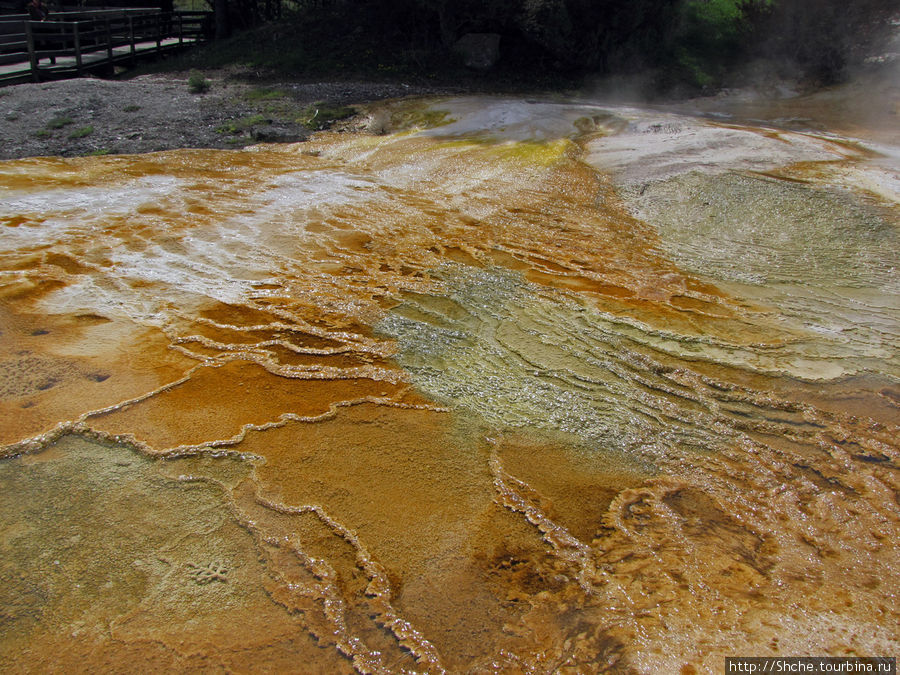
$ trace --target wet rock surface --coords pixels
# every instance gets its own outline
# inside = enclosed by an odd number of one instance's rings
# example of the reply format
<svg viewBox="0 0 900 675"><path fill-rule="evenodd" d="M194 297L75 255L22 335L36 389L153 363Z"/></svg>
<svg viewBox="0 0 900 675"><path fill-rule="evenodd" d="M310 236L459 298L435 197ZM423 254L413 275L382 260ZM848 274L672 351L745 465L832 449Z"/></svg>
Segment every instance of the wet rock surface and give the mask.
<svg viewBox="0 0 900 675"><path fill-rule="evenodd" d="M305 668L309 672L719 672L728 655L889 655L897 652L900 509L898 350L896 157L856 139L743 125L725 130L719 121L595 103L469 97L429 101L384 101L341 133L323 132L303 142L230 150L193 149L124 156L20 159L0 163L0 375L0 646L15 670L124 669L137 662L186 671ZM680 150L671 153L646 138L672 139Z"/></svg>

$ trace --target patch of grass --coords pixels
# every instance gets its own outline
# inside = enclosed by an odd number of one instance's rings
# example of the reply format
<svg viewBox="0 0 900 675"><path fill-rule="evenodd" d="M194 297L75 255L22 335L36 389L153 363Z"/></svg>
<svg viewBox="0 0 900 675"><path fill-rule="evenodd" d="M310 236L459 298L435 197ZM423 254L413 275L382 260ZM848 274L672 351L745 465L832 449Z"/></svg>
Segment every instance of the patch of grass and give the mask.
<svg viewBox="0 0 900 675"><path fill-rule="evenodd" d="M276 117L287 114L292 111L290 106L285 101L275 103L268 103L260 107L259 109L268 114Z"/></svg>
<svg viewBox="0 0 900 675"><path fill-rule="evenodd" d="M217 133L224 134L237 135L257 125L269 123L270 120L260 113L252 116L229 121L216 129Z"/></svg>
<svg viewBox="0 0 900 675"><path fill-rule="evenodd" d="M141 109L141 106L137 105L128 105L123 108L123 112L135 112Z"/></svg>
<svg viewBox="0 0 900 675"><path fill-rule="evenodd" d="M52 118L46 125L46 129L60 129L66 126L73 124L74 120L72 118L65 116Z"/></svg>
<svg viewBox="0 0 900 675"><path fill-rule="evenodd" d="M450 111L431 109L417 101L393 111L390 118L392 130L404 131L413 128L421 128L428 129L449 124L455 121L448 116Z"/></svg>
<svg viewBox="0 0 900 675"><path fill-rule="evenodd" d="M336 121L350 117L356 113L356 109L349 106L341 106L325 103L327 102L316 102L306 108L296 121L311 130L315 131L325 129L329 127Z"/></svg>
<svg viewBox="0 0 900 675"><path fill-rule="evenodd" d="M211 83L200 72L195 70L190 73L188 80L188 87L192 94L202 94L209 90Z"/></svg>
<svg viewBox="0 0 900 675"><path fill-rule="evenodd" d="M283 90L264 88L256 88L246 93L242 96L248 101L261 101L282 99L287 97L287 94Z"/></svg>
<svg viewBox="0 0 900 675"><path fill-rule="evenodd" d="M91 125L87 125L89 126L82 127L70 133L68 138L73 140L83 138L93 133L95 128Z"/></svg>
<svg viewBox="0 0 900 675"><path fill-rule="evenodd" d="M111 154L110 150L106 148L101 148L103 149L98 149L91 152L85 156L103 156Z"/></svg>
<svg viewBox="0 0 900 675"><path fill-rule="evenodd" d="M35 132L34 136L41 139L50 137L52 135L50 131L46 129L42 129Z"/></svg>

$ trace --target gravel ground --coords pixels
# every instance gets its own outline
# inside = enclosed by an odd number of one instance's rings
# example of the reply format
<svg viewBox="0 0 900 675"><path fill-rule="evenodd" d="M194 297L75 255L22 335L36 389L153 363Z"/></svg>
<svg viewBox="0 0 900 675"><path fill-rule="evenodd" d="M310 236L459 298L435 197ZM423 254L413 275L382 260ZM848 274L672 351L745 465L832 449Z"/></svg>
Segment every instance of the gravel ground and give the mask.
<svg viewBox="0 0 900 675"><path fill-rule="evenodd" d="M0 87L0 160L37 156L72 156L140 153L182 148L234 148L260 142L293 142L305 139L312 131L304 124L316 109L362 104L403 97L432 96L472 93L479 88L462 82L453 87L432 87L399 83L343 82L306 83L272 82L249 83L247 73L218 71L209 75L210 89L202 94L191 93L186 73L145 75L126 80L86 78ZM725 91L714 97L669 102L668 111L691 115L716 114L733 123L770 123L778 127L807 130L826 129L894 145L900 143L898 120L900 116L900 58L894 63L863 73L849 83L805 95L774 95L752 90ZM339 123L336 128L379 130L375 121L360 117ZM597 94L598 100L606 100L608 94Z"/></svg>
<svg viewBox="0 0 900 675"><path fill-rule="evenodd" d="M131 154L181 148L233 148L259 142L293 142L305 139L312 132L302 123L309 118L310 105L325 101L330 107L358 104L402 96L435 95L455 92L399 84L349 83L268 83L256 86L229 77L211 78L209 91L199 94L190 92L187 74L141 76L130 80L106 80L86 78L10 86L0 89L0 156L1 160L37 156L80 156L94 154Z"/></svg>

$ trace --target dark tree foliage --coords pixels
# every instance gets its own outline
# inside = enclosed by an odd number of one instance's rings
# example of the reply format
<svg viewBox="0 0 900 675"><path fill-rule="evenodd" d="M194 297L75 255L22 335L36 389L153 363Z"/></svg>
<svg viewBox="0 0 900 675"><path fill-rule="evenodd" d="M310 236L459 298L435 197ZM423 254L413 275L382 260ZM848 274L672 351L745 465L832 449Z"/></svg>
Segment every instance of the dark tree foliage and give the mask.
<svg viewBox="0 0 900 675"><path fill-rule="evenodd" d="M737 65L751 58L793 63L802 74L826 82L838 79L847 65L859 60L886 31L891 13L899 11L895 0L669 0L283 0L296 14L327 23L350 41L367 41L378 54L401 53L416 63L452 58L452 45L467 32L500 33L502 60L516 69L536 68L577 72L621 73L648 68L663 74L665 79L701 86L717 86ZM217 0L236 5L266 0Z"/></svg>
<svg viewBox="0 0 900 675"><path fill-rule="evenodd" d="M553 56L558 64L570 68L584 68L601 71L624 68L661 57L667 33L676 15L679 0L541 0L523 0L519 5L515 26L534 42L537 48Z"/></svg>
<svg viewBox="0 0 900 675"><path fill-rule="evenodd" d="M840 80L848 67L857 66L888 38L892 29L891 19L900 18L900 6L895 0L776 0L768 7L760 8L752 16L755 41L747 50L751 55L782 62L799 69L800 73L824 85Z"/></svg>
<svg viewBox="0 0 900 675"><path fill-rule="evenodd" d="M645 62L661 53L661 47L667 39L666 34L676 17L680 0L392 0L332 0L315 6L304 2L305 11L329 13L338 21L346 21L347 26L358 26L361 18L365 17L365 29L380 32L388 40L407 40L421 47L449 49L462 35L472 32L497 32L521 54L528 54L532 61L563 69L601 70Z"/></svg>

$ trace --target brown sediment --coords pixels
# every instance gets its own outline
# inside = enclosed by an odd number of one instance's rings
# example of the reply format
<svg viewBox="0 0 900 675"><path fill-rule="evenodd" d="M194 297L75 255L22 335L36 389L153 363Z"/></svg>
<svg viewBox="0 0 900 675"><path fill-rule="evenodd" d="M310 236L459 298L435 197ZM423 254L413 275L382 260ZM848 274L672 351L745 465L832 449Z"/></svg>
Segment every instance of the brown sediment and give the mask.
<svg viewBox="0 0 900 675"><path fill-rule="evenodd" d="M613 500L622 490L640 485L647 477L647 469L640 470L625 458L617 458L599 454L586 447L575 453L565 442L547 443L524 434L508 434L498 441L495 447L499 459L504 469L531 488L535 499L544 500L539 507L554 521L559 523L580 540L589 541L595 536L599 525Z"/></svg>
<svg viewBox="0 0 900 675"><path fill-rule="evenodd" d="M820 411L838 415L849 415L864 419L869 417L877 423L895 426L900 418L900 407L897 402L896 385L888 379L874 375L851 376L831 381L807 382L792 378L777 377L718 364L697 361L691 367L697 372L710 377L713 381L733 383L749 391L769 392L773 399L808 404Z"/></svg>
<svg viewBox="0 0 900 675"><path fill-rule="evenodd" d="M0 338L0 371L3 375L0 390L0 415L5 421L0 427L0 446L39 435L62 423L78 419L86 413L114 405L178 379L195 364L169 348L170 342L160 331L138 327L129 322L115 321L89 314L64 315L18 314L0 306L0 315L4 328Z"/></svg>
<svg viewBox="0 0 900 675"><path fill-rule="evenodd" d="M19 459L13 476L11 464L4 467L4 516L20 513L21 530L3 530L3 630L0 634L7 666L16 670L90 668L125 670L155 666L189 671L219 669L251 670L261 662L288 670L296 666L297 659L308 659L310 672L351 672L350 664L329 644L318 644L301 615L287 611L272 598L271 586L277 583L278 568L265 558L263 548L230 506L225 484L185 482L161 476L152 465L132 454L69 437L46 452L39 463ZM41 480L70 480L65 496L41 493ZM100 492L91 487L98 481L109 481Z"/></svg>
<svg viewBox="0 0 900 675"><path fill-rule="evenodd" d="M233 361L217 367L203 367L193 372L188 379L151 397L118 409L92 417L89 423L93 429L112 435L128 435L158 451L187 446L195 446L232 438L239 435L245 427L276 423L287 417L320 417L330 412L338 404L359 402L371 398L403 402L408 386L361 378L341 380L325 379L293 379L274 375L258 365L239 361Z"/></svg>
<svg viewBox="0 0 900 675"><path fill-rule="evenodd" d="M397 609L426 635L451 664L463 665L472 655L490 656L490 646L483 644L484 636L499 631L509 616L497 599L484 587L471 560L474 537L491 528L490 521L504 516L493 506L493 492L484 461L484 449L477 446L477 436L454 429L447 415L433 411L387 408L369 404L342 409L334 418L314 423L296 423L249 435L238 449L266 458L257 471L262 491L284 505L316 504L325 507L331 516L355 533L383 568L394 589Z"/></svg>
<svg viewBox="0 0 900 675"><path fill-rule="evenodd" d="M219 303L211 307L202 309L198 314L201 318L216 322L216 326L224 323L226 327L232 327L242 328L268 324L273 321L273 317L270 313L248 306L234 305ZM205 325L208 330L215 326ZM203 324L199 324L202 328Z"/></svg>
<svg viewBox="0 0 900 675"><path fill-rule="evenodd" d="M458 537L467 530L466 522L478 517L494 497L484 468L482 449L468 447L472 439L453 431L446 413L389 407L368 403L340 410L333 418L312 423L296 422L274 429L249 434L239 449L267 459L256 471L261 484L280 504L328 504L330 512L367 541L382 542L371 550L398 579L406 576L412 567L439 547L439 541L454 537L445 527L454 520ZM403 532L417 532L415 540L406 540Z"/></svg>
<svg viewBox="0 0 900 675"><path fill-rule="evenodd" d="M844 479L859 484L861 476L869 475L868 489L835 500L833 476L824 491L819 483L802 480L798 469L784 463L790 455L759 445L726 453L722 458L672 457L668 461L687 461L680 470L665 462L664 476L618 492L589 546L568 539L566 531L537 500L544 497L506 473L498 459L497 470L512 507L540 528L570 576L587 582L531 599L533 610L523 618L522 636L508 646L508 653L537 655L534 640L554 636L542 645L539 664L581 665L607 652L621 666L632 666L640 672L675 671L683 663L705 664L702 669L714 671L715 659L751 647L773 655L787 651L842 653L874 653L888 649L895 636L890 629L874 633L863 628L871 611L881 627L896 620L896 608L891 610L878 589L884 578L896 576L896 553L883 545L884 528L894 528L897 510L888 502L898 476L872 473L861 462L845 469L843 460L818 457L815 461ZM580 624L566 624L552 607L558 603L577 608ZM667 653L636 647L665 640ZM821 633L809 634L813 625L820 626Z"/></svg>

